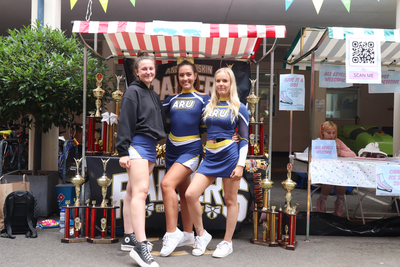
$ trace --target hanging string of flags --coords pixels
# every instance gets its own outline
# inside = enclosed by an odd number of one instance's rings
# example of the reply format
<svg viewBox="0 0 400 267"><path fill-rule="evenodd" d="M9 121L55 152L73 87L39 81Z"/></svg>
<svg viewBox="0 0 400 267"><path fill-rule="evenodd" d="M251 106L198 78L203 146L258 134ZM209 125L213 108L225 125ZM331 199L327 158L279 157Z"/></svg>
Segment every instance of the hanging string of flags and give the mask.
<svg viewBox="0 0 400 267"><path fill-rule="evenodd" d="M105 13L107 12L107 9L109 0L99 0L99 1L102 6ZM78 0L70 0L71 11L73 9ZM136 1L137 0L129 0L135 8Z"/></svg>
<svg viewBox="0 0 400 267"><path fill-rule="evenodd" d="M312 0L313 3L316 10L316 13L319 14L319 12L324 1L325 0ZM351 0L341 0L341 1L347 10L349 13L350 11ZM285 10L287 10L294 1L295 0L285 0ZM380 0L376 0L379 2L380 2Z"/></svg>
<svg viewBox="0 0 400 267"><path fill-rule="evenodd" d="M319 14L321 8L324 1L325 0L312 0L314 6L316 10L316 13ZM347 10L349 13L350 11L351 0L341 0L341 1ZM99 0L99 1L103 8L105 13L107 12L107 8L109 0ZM295 0L285 0L285 10L287 10ZM71 11L73 9L78 0L70 0ZM135 8L136 1L137 0L129 0ZM380 0L378 0L376 1L380 2Z"/></svg>

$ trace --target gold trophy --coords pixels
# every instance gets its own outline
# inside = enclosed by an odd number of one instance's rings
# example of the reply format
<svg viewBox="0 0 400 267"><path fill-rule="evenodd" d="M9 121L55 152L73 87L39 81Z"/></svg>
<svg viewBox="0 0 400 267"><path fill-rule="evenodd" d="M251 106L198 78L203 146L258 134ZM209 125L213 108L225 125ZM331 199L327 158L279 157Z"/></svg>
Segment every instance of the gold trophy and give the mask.
<svg viewBox="0 0 400 267"><path fill-rule="evenodd" d="M107 187L112 183L112 179L108 178L106 175L106 168L107 164L110 159L105 160L101 159L103 164L103 169L104 171L102 176L98 178L97 177L97 182L102 188L102 195L103 199L100 205L100 207L107 207L107 204L105 199L107 191Z"/></svg>
<svg viewBox="0 0 400 267"><path fill-rule="evenodd" d="M119 118L120 112L120 103L122 99L123 95L123 93L124 92L120 91L119 87L121 79L123 79L123 75L119 76L116 75L117 83L117 90L112 93L112 98L115 100L116 104L116 114ZM116 140L117 129L118 129L116 124L113 124L113 139ZM111 155L113 156L118 156L118 153L116 149L114 150L114 154ZM113 147L115 144L115 142L113 142Z"/></svg>
<svg viewBox="0 0 400 267"><path fill-rule="evenodd" d="M255 106L258 102L259 101L259 97L254 94L254 86L257 79L252 80L250 79L252 85L251 89L251 93L250 95L246 97L246 101L248 102L250 106L251 116L250 122L255 122L254 115L255 110Z"/></svg>
<svg viewBox="0 0 400 267"><path fill-rule="evenodd" d="M292 180L291 181L291 176L292 166L289 162L287 165L287 171L288 171L287 175L287 179L281 183L283 188L288 192L285 195L286 203L287 203L285 208L284 211L288 213L290 213L291 209L290 203L292 198L291 191L294 190L294 189L297 184L297 183Z"/></svg>
<svg viewBox="0 0 400 267"><path fill-rule="evenodd" d="M75 176L71 179L71 183L74 185L75 185L76 198L74 206L79 206L81 205L80 200L80 186L84 183L85 179L79 174L79 166L82 160L82 158L78 160L74 158L76 164L77 170L77 172Z"/></svg>
<svg viewBox="0 0 400 267"><path fill-rule="evenodd" d="M260 185L262 189L263 187L264 192L263 197L263 206L262 210L265 211L265 210L269 210L269 204L268 200L269 190L270 189L273 187L274 182L266 177L264 179L260 181ZM270 165L268 165L268 167L266 171L266 173L268 173Z"/></svg>
<svg viewBox="0 0 400 267"><path fill-rule="evenodd" d="M101 117L100 108L101 104L101 100L103 97L105 93L105 92L101 87L104 76L102 74L98 73L96 76L97 84L96 82L97 88L93 90L93 94L96 99L95 106L96 104L96 112L94 116L97 117Z"/></svg>
<svg viewBox="0 0 400 267"><path fill-rule="evenodd" d="M101 231L104 232L105 232L105 230L107 226L107 219L105 218L101 218Z"/></svg>

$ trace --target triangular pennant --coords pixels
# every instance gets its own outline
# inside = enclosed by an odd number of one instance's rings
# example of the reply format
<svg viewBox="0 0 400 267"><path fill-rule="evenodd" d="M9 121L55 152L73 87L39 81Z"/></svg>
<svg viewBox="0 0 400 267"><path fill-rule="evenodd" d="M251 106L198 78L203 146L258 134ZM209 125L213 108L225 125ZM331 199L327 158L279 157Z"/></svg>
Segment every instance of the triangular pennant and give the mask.
<svg viewBox="0 0 400 267"><path fill-rule="evenodd" d="M135 8L135 4L136 0L130 0L130 1Z"/></svg>
<svg viewBox="0 0 400 267"><path fill-rule="evenodd" d="M350 11L351 0L341 0L344 5L346 8L349 13Z"/></svg>
<svg viewBox="0 0 400 267"><path fill-rule="evenodd" d="M319 12L323 3L324 0L312 0L313 3L316 10L317 14L319 14Z"/></svg>
<svg viewBox="0 0 400 267"><path fill-rule="evenodd" d="M99 0L99 1L101 4L106 14L107 11L108 1L108 0Z"/></svg>
<svg viewBox="0 0 400 267"><path fill-rule="evenodd" d="M70 0L70 2L71 10L72 10L78 0Z"/></svg>
<svg viewBox="0 0 400 267"><path fill-rule="evenodd" d="M295 0L285 0L285 10L287 10L293 2Z"/></svg>

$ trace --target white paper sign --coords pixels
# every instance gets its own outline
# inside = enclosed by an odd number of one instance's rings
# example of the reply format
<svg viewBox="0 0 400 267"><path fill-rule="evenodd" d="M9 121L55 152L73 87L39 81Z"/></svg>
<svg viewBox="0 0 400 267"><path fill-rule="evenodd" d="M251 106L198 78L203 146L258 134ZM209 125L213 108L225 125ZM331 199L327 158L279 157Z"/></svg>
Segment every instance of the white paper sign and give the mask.
<svg viewBox="0 0 400 267"><path fill-rule="evenodd" d="M400 72L394 71L382 71L382 76L381 74L382 80L382 84L370 84L369 87L369 93L400 93Z"/></svg>
<svg viewBox="0 0 400 267"><path fill-rule="evenodd" d="M375 83L381 84L381 54L380 41L378 40L354 37L347 35L346 44L346 83L366 83L368 84Z"/></svg>
<svg viewBox="0 0 400 267"><path fill-rule="evenodd" d="M343 88L352 86L352 84L346 83L346 70L345 66L341 66L329 65L324 64L320 66L319 75L319 87L328 88Z"/></svg>
<svg viewBox="0 0 400 267"><path fill-rule="evenodd" d="M280 83L279 106L279 110L290 110L305 111L305 82L304 75L286 74L280 76Z"/></svg>

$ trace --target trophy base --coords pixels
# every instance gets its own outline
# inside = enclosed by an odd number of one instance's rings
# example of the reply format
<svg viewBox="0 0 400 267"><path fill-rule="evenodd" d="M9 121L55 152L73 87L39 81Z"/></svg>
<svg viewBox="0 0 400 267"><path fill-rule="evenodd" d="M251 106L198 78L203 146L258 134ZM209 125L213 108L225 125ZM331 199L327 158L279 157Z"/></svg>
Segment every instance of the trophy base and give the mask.
<svg viewBox="0 0 400 267"><path fill-rule="evenodd" d="M61 242L64 243L74 243L87 242L88 240L88 238L84 237L73 237L69 238L65 238L61 239Z"/></svg>
<svg viewBox="0 0 400 267"><path fill-rule="evenodd" d="M86 151L85 154L85 156L103 156L103 151Z"/></svg>
<svg viewBox="0 0 400 267"><path fill-rule="evenodd" d="M98 237L100 238L88 238L87 242L91 243L100 244L105 244L116 243L120 241L116 238L102 238Z"/></svg>
<svg viewBox="0 0 400 267"><path fill-rule="evenodd" d="M250 242L254 244L262 245L272 247L277 247L279 245L278 242L273 242L268 240L256 239L252 239L254 238L250 239Z"/></svg>
<svg viewBox="0 0 400 267"><path fill-rule="evenodd" d="M293 250L294 251L297 245L297 241L294 241L293 245L291 245L286 242L282 241L278 241L279 246L280 246L285 249L289 250Z"/></svg>

